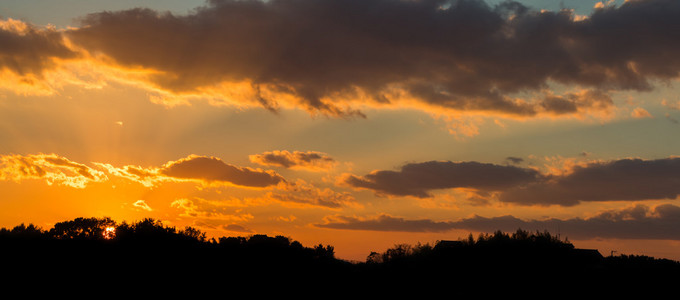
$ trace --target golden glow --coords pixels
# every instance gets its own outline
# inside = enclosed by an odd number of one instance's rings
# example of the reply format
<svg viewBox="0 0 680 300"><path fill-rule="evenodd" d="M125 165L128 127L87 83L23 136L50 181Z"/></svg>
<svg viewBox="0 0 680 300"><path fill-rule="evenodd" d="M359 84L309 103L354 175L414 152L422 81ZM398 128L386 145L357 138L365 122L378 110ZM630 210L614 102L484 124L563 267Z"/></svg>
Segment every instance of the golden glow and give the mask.
<svg viewBox="0 0 680 300"><path fill-rule="evenodd" d="M26 179L43 179L50 185L55 183L81 189L91 182L102 182L107 180L108 178L104 172L93 169L85 165L71 161L55 154L22 155L0 155L0 180L9 180L18 181Z"/></svg>
<svg viewBox="0 0 680 300"><path fill-rule="evenodd" d="M115 232L116 228L111 226L107 227L106 227L103 233L104 240L105 239L113 239L115 236Z"/></svg>

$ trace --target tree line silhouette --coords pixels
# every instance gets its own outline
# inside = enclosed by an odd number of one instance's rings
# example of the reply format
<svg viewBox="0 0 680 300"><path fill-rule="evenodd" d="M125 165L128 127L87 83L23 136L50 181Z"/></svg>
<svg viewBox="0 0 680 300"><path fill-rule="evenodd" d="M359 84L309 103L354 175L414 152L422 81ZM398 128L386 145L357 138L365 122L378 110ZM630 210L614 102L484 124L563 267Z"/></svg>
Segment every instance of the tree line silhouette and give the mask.
<svg viewBox="0 0 680 300"><path fill-rule="evenodd" d="M146 219L133 223L117 223L110 218L78 218L58 223L46 231L32 224L0 229L0 251L4 273L17 278L41 278L57 286L76 283L95 286L108 280L118 281L118 286L135 283L167 292L185 291L192 286L220 286L243 287L258 283L266 286L302 284L310 289L330 289L338 293L349 293L360 288L397 294L408 291L435 291L445 287L479 287L490 284L503 290L525 284L551 286L567 284L573 287L601 287L606 283L649 283L680 279L680 262L635 255L602 256L597 250L577 249L569 242L547 232L530 232L519 229L513 233L496 232L480 234L476 239L471 235L466 239L439 241L434 244L397 244L383 252L371 252L364 262L350 262L336 258L333 246L319 244L309 248L285 236L252 235L247 237L207 238L206 233L191 227L180 229L163 225L160 220Z"/></svg>

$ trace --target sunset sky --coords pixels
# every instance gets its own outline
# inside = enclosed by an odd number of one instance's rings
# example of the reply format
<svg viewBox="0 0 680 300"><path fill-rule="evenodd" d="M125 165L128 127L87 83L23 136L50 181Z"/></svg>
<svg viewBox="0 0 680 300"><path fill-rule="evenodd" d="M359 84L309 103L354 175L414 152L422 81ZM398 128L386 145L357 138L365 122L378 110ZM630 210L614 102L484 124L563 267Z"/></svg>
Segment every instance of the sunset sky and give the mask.
<svg viewBox="0 0 680 300"><path fill-rule="evenodd" d="M338 258L363 261L372 250L380 252L398 243L430 243L500 230L546 230L572 242L578 248L598 248L602 254L640 254L680 260L680 95L680 0L581 1L571 0L527 1L346 0L194 1L17 0L0 2L0 228L32 223L44 228L78 217L110 217L119 222L155 218L170 226L192 226L214 236L285 235L307 246L333 244Z"/></svg>

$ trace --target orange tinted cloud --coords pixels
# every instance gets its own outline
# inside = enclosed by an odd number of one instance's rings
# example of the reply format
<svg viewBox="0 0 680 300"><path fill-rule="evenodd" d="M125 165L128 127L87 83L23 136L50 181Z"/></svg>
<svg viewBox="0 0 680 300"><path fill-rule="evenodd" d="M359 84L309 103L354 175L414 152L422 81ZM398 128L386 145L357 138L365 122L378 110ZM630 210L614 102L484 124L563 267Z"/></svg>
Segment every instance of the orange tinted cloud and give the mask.
<svg viewBox="0 0 680 300"><path fill-rule="evenodd" d="M663 99L661 103L663 106L673 110L680 110L680 101L670 102L665 99Z"/></svg>
<svg viewBox="0 0 680 300"><path fill-rule="evenodd" d="M81 189L86 187L88 183L95 182L102 182L109 179L104 172L89 167L83 164L77 163L55 154L38 154L36 155L4 155L0 156L0 180L10 180L17 181L29 179L44 179L49 185L56 184L63 185Z"/></svg>
<svg viewBox="0 0 680 300"><path fill-rule="evenodd" d="M143 200L137 200L137 201L133 203L133 207L146 211L153 211L153 209Z"/></svg>
<svg viewBox="0 0 680 300"><path fill-rule="evenodd" d="M354 107L366 106L401 106L406 98L422 107L493 113L523 117L541 115L572 115L595 110L607 110L613 105L606 91L620 89L648 90L652 88L650 80L676 77L680 64L675 55L679 47L677 33L665 29L673 25L659 20L675 20L680 6L672 0L629 1L618 7L598 10L586 19L575 16L571 10L535 11L518 3L502 3L492 8L481 1L465 1L446 7L435 1L378 1L296 0L292 1L213 1L187 15L176 15L141 9L91 14L82 19L82 27L66 33L74 44L90 53L99 53L109 61L122 67L140 67L156 71L145 79L156 88L175 95L225 92L223 84L239 84L244 92L230 96L273 110L283 105L293 105L317 112L338 116L361 115ZM578 87L588 92L580 94L570 93L518 100L513 94L527 91L540 92L551 82ZM630 44L631 38L639 39L640 43Z"/></svg>
<svg viewBox="0 0 680 300"><path fill-rule="evenodd" d="M154 187L162 183L171 182L195 182L206 185L229 185L252 188L270 188L270 191L259 197L249 197L242 199L221 200L222 205L230 207L241 207L269 205L272 201L280 203L285 206L336 208L359 205L351 194L336 192L329 188L319 188L303 180L288 181L273 171L234 166L226 163L219 158L193 155L184 158L169 162L160 167L147 167L131 166L115 167L109 164L95 163L95 165L112 175L139 183L146 187ZM189 204L197 202L186 200L178 201L175 205L184 209L188 213L194 211ZM208 200L201 200L202 204L209 204Z"/></svg>
<svg viewBox="0 0 680 300"><path fill-rule="evenodd" d="M235 185L251 187L263 187L272 186L285 181L281 176L272 171L267 171L245 167L239 167L228 164L218 158L193 155L192 156L168 163L159 169L159 173L166 176L179 179L200 180L204 181L208 183L217 182L230 183Z"/></svg>
<svg viewBox="0 0 680 300"><path fill-rule="evenodd" d="M337 216L329 216L324 218L325 223L318 224L314 224L315 227L338 229L353 230L388 231L415 232L445 232L456 228L455 222L438 222L427 219L407 220L403 218L395 217L386 214L382 214L378 216L369 218L354 217L335 215Z"/></svg>
<svg viewBox="0 0 680 300"><path fill-rule="evenodd" d="M637 107L631 112L631 116L634 118L652 118L652 116L648 111L643 108L639 107Z"/></svg>
<svg viewBox="0 0 680 300"><path fill-rule="evenodd" d="M593 114L606 116L611 113L614 105L613 101L608 94L597 90L583 90L575 92L569 92L562 95L557 95L550 93L546 93L541 103L542 109L547 113L554 116L569 115L582 115Z"/></svg>
<svg viewBox="0 0 680 300"><path fill-rule="evenodd" d="M48 69L55 67L54 59L67 59L77 57L76 53L66 46L62 34L58 31L52 28L38 28L18 20L9 19L5 20L0 20L0 42L3 46L0 50L0 69L8 70L20 76L35 76L35 78L40 78L43 72Z"/></svg>
<svg viewBox="0 0 680 300"><path fill-rule="evenodd" d="M113 175L131 180L139 183L147 187L152 187L162 182L193 181L200 182L207 185L214 184L225 184L246 187L252 187L261 188L271 186L275 186L280 183L284 183L285 179L273 171L234 166L226 163L219 158L195 155L190 155L188 157L166 163L161 167L150 167L146 168L138 166L125 166L118 168L106 163L96 163L96 165L106 170Z"/></svg>
<svg viewBox="0 0 680 300"><path fill-rule="evenodd" d="M10 90L20 94L52 94L54 91L49 74L59 68L62 61L75 59L80 55L67 45L62 32L50 27L40 28L24 22L10 18L6 20L0 20L0 69L0 88Z"/></svg>
<svg viewBox="0 0 680 300"><path fill-rule="evenodd" d="M170 207L180 210L180 216L185 217L194 217L203 219L227 221L230 222L246 222L254 218L251 214L239 212L228 204L220 201L213 201L197 198L191 199L181 198L173 201L170 205Z"/></svg>
<svg viewBox="0 0 680 300"><path fill-rule="evenodd" d="M336 192L328 188L322 189L315 186L302 180L297 180L286 185L279 190L271 192L267 194L268 198L289 206L316 207L329 208L334 209L351 206L358 207L359 205L351 194L344 192L345 193Z"/></svg>
<svg viewBox="0 0 680 300"><path fill-rule="evenodd" d="M266 152L249 156L251 162L269 166L277 166L285 168L306 170L311 171L325 171L334 167L337 163L336 161L325 153L313 151L304 152L300 151L288 152L290 151L280 151L276 151Z"/></svg>
<svg viewBox="0 0 680 300"><path fill-rule="evenodd" d="M105 170L112 175L134 181L139 183L146 187L152 187L159 183L164 181L168 181L170 179L158 175L158 169L150 168L144 168L137 166L124 166L120 168L115 167L110 164L102 163L93 163L98 167Z"/></svg>

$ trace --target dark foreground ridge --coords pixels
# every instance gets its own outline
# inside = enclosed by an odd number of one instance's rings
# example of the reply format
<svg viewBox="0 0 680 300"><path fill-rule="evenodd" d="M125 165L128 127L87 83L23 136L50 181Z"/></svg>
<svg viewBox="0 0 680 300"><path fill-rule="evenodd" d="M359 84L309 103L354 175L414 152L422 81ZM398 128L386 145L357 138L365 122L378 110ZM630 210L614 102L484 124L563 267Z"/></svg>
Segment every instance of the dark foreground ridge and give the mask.
<svg viewBox="0 0 680 300"><path fill-rule="evenodd" d="M604 257L596 250L577 249L570 243L544 232L531 233L520 229L512 234L497 232L455 241L440 241L433 245L396 245L382 253L371 252L365 262L354 263L335 258L333 246L320 244L310 248L283 236L254 235L247 237L226 237L207 239L205 234L191 227L181 230L163 225L160 221L148 219L132 224L117 224L109 218L79 218L58 223L49 231L30 225L20 225L10 229L0 228L0 252L2 259L3 274L10 276L2 283L7 285L32 283L52 291L75 291L79 288L98 289L121 293L131 290L162 295L197 294L218 291L232 291L305 293L322 292L326 295L406 295L413 292L422 295L456 294L473 292L510 294L527 290L583 293L624 294L632 289L658 291L675 286L680 276L680 262L643 256L625 255Z"/></svg>

